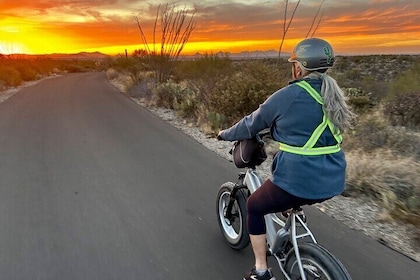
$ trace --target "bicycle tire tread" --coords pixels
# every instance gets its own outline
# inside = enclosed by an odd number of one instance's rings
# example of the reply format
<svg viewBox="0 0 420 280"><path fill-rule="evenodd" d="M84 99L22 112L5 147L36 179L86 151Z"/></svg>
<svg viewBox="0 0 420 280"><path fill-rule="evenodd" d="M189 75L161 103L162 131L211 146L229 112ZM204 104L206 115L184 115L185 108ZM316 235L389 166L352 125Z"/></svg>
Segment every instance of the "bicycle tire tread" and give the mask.
<svg viewBox="0 0 420 280"><path fill-rule="evenodd" d="M301 256L308 256L311 258L325 269L328 270L327 271L334 280L351 280L351 277L344 266L334 255L321 245L313 243L303 243L299 245L299 251ZM289 274L293 264L297 260L293 248L288 254L286 258L285 269Z"/></svg>

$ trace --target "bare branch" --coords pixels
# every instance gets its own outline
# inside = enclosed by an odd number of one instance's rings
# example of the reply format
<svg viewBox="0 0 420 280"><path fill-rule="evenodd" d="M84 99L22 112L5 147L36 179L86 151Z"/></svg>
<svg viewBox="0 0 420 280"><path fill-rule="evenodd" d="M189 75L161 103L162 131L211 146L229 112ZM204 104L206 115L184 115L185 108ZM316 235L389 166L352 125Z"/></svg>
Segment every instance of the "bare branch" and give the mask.
<svg viewBox="0 0 420 280"><path fill-rule="evenodd" d="M324 13L322 13L314 30L311 35L311 37L314 37L314 35L317 30L322 19Z"/></svg>
<svg viewBox="0 0 420 280"><path fill-rule="evenodd" d="M161 8L161 4L160 3L157 9L155 21L153 31L153 49L154 49L153 53L156 54L156 32L157 24L159 16L160 8ZM166 10L168 3L165 8L165 10Z"/></svg>
<svg viewBox="0 0 420 280"><path fill-rule="evenodd" d="M288 1L289 0L285 0L286 5L285 6L284 16L283 27L283 31L281 43L279 48L278 61L279 62L281 55L282 48L285 40L286 35L289 29L292 22L297 9L300 3L300 0L299 0L294 8L290 19L286 25L287 19Z"/></svg>
<svg viewBox="0 0 420 280"><path fill-rule="evenodd" d="M306 38L308 38L309 35L319 14L320 10L322 6L325 1L326 0L323 0L319 6L318 7L317 13L316 14L313 19L312 23L309 30L308 31L305 37ZM318 23L316 27L317 28L319 25L320 21L318 21ZM316 29L311 33L314 34Z"/></svg>
<svg viewBox="0 0 420 280"><path fill-rule="evenodd" d="M136 20L141 36L143 44L145 47L147 52L151 52L150 51L147 41L147 40L144 33L139 20L138 17L135 16L134 19Z"/></svg>

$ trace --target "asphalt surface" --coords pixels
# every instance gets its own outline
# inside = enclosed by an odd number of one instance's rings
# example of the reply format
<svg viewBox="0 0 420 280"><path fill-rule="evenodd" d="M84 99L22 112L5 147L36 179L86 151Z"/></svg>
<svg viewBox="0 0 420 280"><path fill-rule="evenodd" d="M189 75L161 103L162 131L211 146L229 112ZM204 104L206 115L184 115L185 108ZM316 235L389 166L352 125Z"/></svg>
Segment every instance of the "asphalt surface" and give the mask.
<svg viewBox="0 0 420 280"><path fill-rule="evenodd" d="M254 259L250 248L238 252L230 249L223 241L216 219L216 196L218 188L223 182L235 179L237 171L230 163L134 103L114 89L107 81L104 73L68 74L43 81L18 93L0 105L0 279L15 280L78 280L137 279L142 280L165 279L240 279L244 271L251 268ZM320 243L334 253L344 264L354 279L418 279L420 272L419 264L314 209L307 207L309 223ZM275 269L277 279L282 279L280 273Z"/></svg>

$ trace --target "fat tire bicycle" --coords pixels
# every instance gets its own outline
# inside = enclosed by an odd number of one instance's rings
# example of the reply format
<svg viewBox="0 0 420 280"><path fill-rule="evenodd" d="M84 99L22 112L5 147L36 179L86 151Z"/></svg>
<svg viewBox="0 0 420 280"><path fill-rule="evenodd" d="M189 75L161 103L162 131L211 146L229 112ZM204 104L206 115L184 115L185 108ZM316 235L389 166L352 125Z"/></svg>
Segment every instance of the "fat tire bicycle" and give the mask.
<svg viewBox="0 0 420 280"><path fill-rule="evenodd" d="M275 258L284 277L288 280L307 280L311 279L328 280L351 280L350 276L343 264L330 252L318 243L309 228L306 222L306 217L301 207L296 207L287 212L281 213L274 213L266 215L265 218L267 233L267 256L271 256ZM262 185L263 181L261 177L258 173L255 166L251 164L247 167L245 172L240 172L236 183L231 182L227 182L221 185L217 195L217 203L216 207L218 222L224 239L232 249L239 250L246 248L250 243L249 235L246 224L246 204L248 197ZM257 135L258 141L264 146L263 137L270 135L267 132Z"/></svg>

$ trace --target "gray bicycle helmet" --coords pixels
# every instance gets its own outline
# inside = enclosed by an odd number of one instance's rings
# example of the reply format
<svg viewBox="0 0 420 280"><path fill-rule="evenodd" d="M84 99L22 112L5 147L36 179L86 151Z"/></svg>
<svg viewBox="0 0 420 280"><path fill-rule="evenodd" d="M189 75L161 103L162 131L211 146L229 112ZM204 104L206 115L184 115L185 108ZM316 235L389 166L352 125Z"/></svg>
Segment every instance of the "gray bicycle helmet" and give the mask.
<svg viewBox="0 0 420 280"><path fill-rule="evenodd" d="M326 70L332 67L334 63L334 53L332 48L330 44L326 41L322 39L316 38L309 38L303 40L296 45L288 61L291 62L299 62L304 69L310 71L322 70Z"/></svg>

